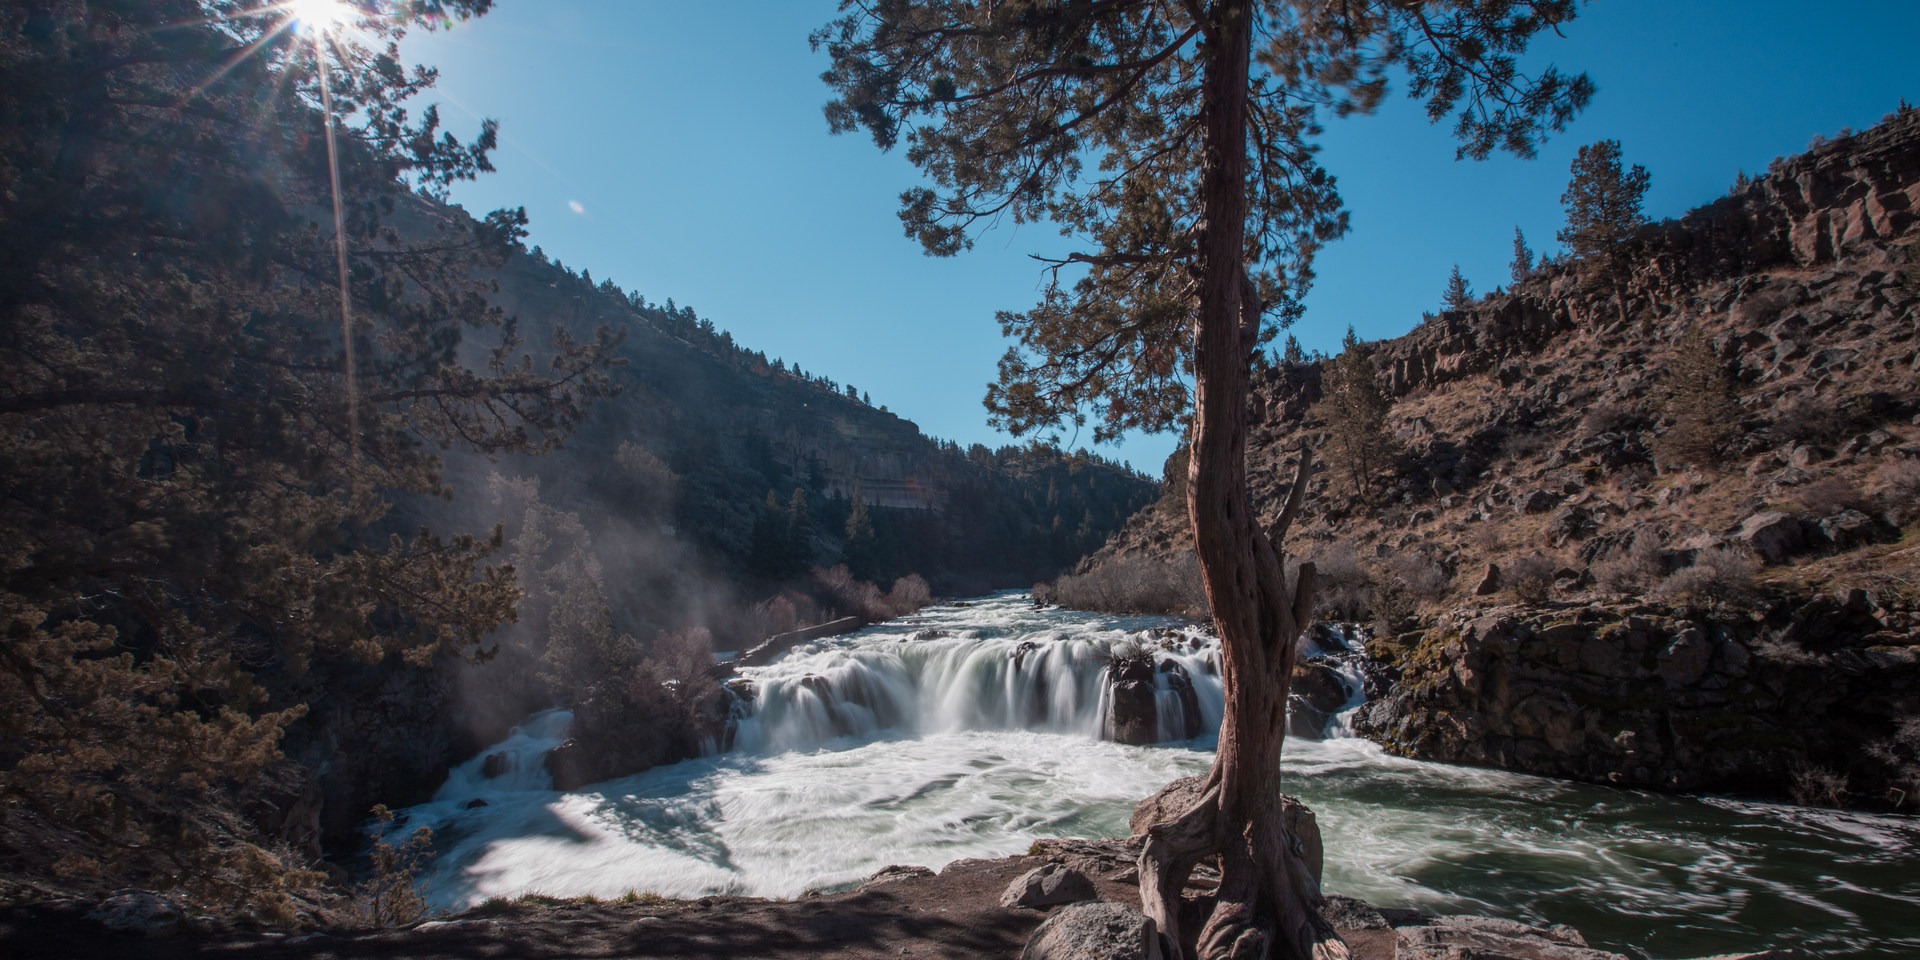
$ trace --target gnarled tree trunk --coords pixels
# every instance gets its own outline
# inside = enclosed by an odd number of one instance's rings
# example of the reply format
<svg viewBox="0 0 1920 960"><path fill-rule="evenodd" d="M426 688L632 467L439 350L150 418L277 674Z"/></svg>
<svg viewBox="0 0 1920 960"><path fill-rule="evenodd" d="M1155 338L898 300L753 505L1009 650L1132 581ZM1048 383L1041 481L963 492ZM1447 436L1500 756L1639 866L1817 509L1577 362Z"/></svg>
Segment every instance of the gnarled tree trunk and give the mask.
<svg viewBox="0 0 1920 960"><path fill-rule="evenodd" d="M1303 563L1296 584L1286 584L1280 552L1256 519L1245 478L1250 354L1255 349L1262 310L1246 273L1248 83L1253 10L1243 1L1216 3L1208 26L1202 117L1206 142L1202 186L1205 217L1197 275L1199 287L1194 341L1195 393L1188 481L1188 507L1201 571L1220 639L1226 706L1215 763L1205 777L1176 782L1141 805L1134 818L1134 834L1146 836L1139 866L1143 911L1158 924L1175 959L1185 956L1180 921L1181 891L1194 865L1217 855L1221 877L1212 914L1198 934L1196 951L1201 958L1344 959L1346 948L1321 915L1317 871L1318 836L1305 809L1283 803L1279 780L1287 698L1299 638L1311 614L1313 569ZM1282 536L1299 505L1310 465L1305 455L1274 538Z"/></svg>

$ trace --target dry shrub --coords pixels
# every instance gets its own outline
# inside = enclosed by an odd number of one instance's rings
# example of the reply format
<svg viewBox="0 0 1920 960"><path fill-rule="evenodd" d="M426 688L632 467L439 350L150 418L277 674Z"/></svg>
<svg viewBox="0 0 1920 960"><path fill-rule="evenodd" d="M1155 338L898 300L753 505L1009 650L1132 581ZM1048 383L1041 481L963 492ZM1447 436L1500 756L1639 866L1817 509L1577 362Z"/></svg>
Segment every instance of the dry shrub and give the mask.
<svg viewBox="0 0 1920 960"><path fill-rule="evenodd" d="M1699 551L1692 565L1675 571L1658 586L1656 593L1664 597L1700 601L1721 601L1745 598L1754 592L1760 566L1749 550L1733 547L1716 547Z"/></svg>
<svg viewBox="0 0 1920 960"><path fill-rule="evenodd" d="M1902 459L1881 466L1875 474L1878 491L1878 501L1883 507L1888 520L1902 527L1920 521L1920 460Z"/></svg>
<svg viewBox="0 0 1920 960"><path fill-rule="evenodd" d="M1826 768L1812 765L1796 767L1790 774L1791 793L1796 803L1805 806L1842 807L1849 793L1847 778L1843 775Z"/></svg>
<svg viewBox="0 0 1920 960"><path fill-rule="evenodd" d="M872 583L856 579L844 563L828 568L815 567L812 571L813 581L826 602L831 608L830 613L835 616L867 616L867 611L878 609L882 600L882 594Z"/></svg>
<svg viewBox="0 0 1920 960"><path fill-rule="evenodd" d="M649 764L701 753L703 742L711 735L722 692L712 676L714 661L711 633L703 627L658 633L641 661L624 672L620 683L576 709L576 731L594 727L601 730L630 729L620 742L621 748L652 752Z"/></svg>
<svg viewBox="0 0 1920 960"><path fill-rule="evenodd" d="M1376 636L1387 637L1396 635L1418 611L1417 603L1403 583L1391 579L1375 585L1371 602L1373 632Z"/></svg>
<svg viewBox="0 0 1920 960"><path fill-rule="evenodd" d="M1762 638L1753 645L1754 655L1760 660L1783 666L1813 666L1821 663L1821 658L1796 642L1782 635L1771 635Z"/></svg>
<svg viewBox="0 0 1920 960"><path fill-rule="evenodd" d="M1315 607L1327 618L1345 621L1360 621L1371 611L1374 599L1374 580L1362 561L1358 551L1351 542L1339 542L1317 551L1309 558L1316 568ZM1288 583L1296 582L1297 572L1289 568L1287 572Z"/></svg>
<svg viewBox="0 0 1920 960"><path fill-rule="evenodd" d="M1409 598L1418 603L1430 603L1439 601L1447 595L1452 581L1442 564L1423 553L1411 552L1394 556L1386 564L1387 580L1403 589Z"/></svg>
<svg viewBox="0 0 1920 960"><path fill-rule="evenodd" d="M1770 431L1777 445L1812 444L1818 446L1830 446L1837 438L1845 435L1850 429L1849 419L1830 402L1817 397L1799 397L1787 402L1780 407L1773 420Z"/></svg>
<svg viewBox="0 0 1920 960"><path fill-rule="evenodd" d="M1541 553L1535 552L1509 557L1500 563L1502 578L1506 589L1515 599L1527 604L1544 604L1551 598L1555 570L1559 567L1552 559Z"/></svg>
<svg viewBox="0 0 1920 960"><path fill-rule="evenodd" d="M1750 329L1757 329L1772 324L1788 309L1804 301L1805 293L1799 289L1784 287L1771 287L1739 300L1733 308L1735 323Z"/></svg>
<svg viewBox="0 0 1920 960"><path fill-rule="evenodd" d="M1590 406L1583 415L1577 430L1577 437L1597 437L1605 434L1622 432L1643 419L1643 413L1634 407L1617 401L1604 401Z"/></svg>
<svg viewBox="0 0 1920 960"><path fill-rule="evenodd" d="M1868 747L1868 755L1883 764L1888 790L1888 798L1898 810L1920 803L1920 717L1907 717L1900 722L1892 736L1872 742Z"/></svg>
<svg viewBox="0 0 1920 960"><path fill-rule="evenodd" d="M1508 435L1502 444L1502 452L1505 459L1512 461L1522 461L1530 459L1548 448L1550 444L1548 436L1544 433L1528 432L1517 432Z"/></svg>
<svg viewBox="0 0 1920 960"><path fill-rule="evenodd" d="M762 638L793 631L802 623L799 604L789 595L781 594L754 605L748 613L749 629L753 637ZM812 601L805 601L810 607Z"/></svg>
<svg viewBox="0 0 1920 960"><path fill-rule="evenodd" d="M1035 593L1037 598L1073 609L1123 613L1166 613L1184 615L1204 615L1208 607L1196 555L1187 552L1171 562L1139 557L1110 559L1081 574L1062 575L1046 589Z"/></svg>
<svg viewBox="0 0 1920 960"><path fill-rule="evenodd" d="M1610 552L1606 558L1594 564L1591 569L1597 584L1605 591L1619 594L1642 595L1653 589L1665 575L1664 541L1659 532L1649 529L1635 531L1632 541L1627 547Z"/></svg>
<svg viewBox="0 0 1920 960"><path fill-rule="evenodd" d="M1817 516L1829 516L1848 510L1870 510L1874 504L1851 480L1838 476L1830 475L1819 478L1798 490L1797 498L1808 511Z"/></svg>
<svg viewBox="0 0 1920 960"><path fill-rule="evenodd" d="M882 600L888 618L903 616L923 608L931 604L932 596L928 582L918 574L910 574L896 580L888 594Z"/></svg>
<svg viewBox="0 0 1920 960"><path fill-rule="evenodd" d="M386 929L409 925L424 918L429 911L417 875L431 858L432 831L424 827L417 829L402 843L395 845L387 838L394 819L392 812L383 805L376 805L373 812L379 824L379 834L370 851L371 875L353 888L347 912L355 926L373 929Z"/></svg>
<svg viewBox="0 0 1920 960"><path fill-rule="evenodd" d="M1491 558L1501 552L1505 546L1505 540L1502 531L1502 525L1494 522L1480 522L1472 528L1469 541L1484 557Z"/></svg>

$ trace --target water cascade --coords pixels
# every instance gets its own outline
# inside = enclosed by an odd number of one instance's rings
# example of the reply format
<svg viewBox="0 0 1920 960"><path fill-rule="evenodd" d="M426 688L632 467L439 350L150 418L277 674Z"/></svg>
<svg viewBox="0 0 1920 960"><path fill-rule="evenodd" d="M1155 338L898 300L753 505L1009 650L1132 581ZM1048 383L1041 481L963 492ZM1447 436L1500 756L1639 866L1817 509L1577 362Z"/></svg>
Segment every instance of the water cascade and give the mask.
<svg viewBox="0 0 1920 960"><path fill-rule="evenodd" d="M1184 741L1217 729L1225 704L1217 663L1217 641L1192 630L1165 627L1064 632L1052 625L1030 630L1019 622L953 631L920 628L910 619L802 647L772 665L744 670L732 687L738 699L733 749L762 755L817 747L836 738L868 736L885 730L904 736L951 732L1025 730L1136 742ZM1144 709L1115 703L1135 683L1147 694ZM1115 735L1136 720L1149 730L1138 738Z"/></svg>
<svg viewBox="0 0 1920 960"><path fill-rule="evenodd" d="M736 749L569 792L552 791L537 757L565 736L564 711L530 717L507 741L454 770L435 801L403 811L397 828L432 827L436 851L424 893L436 908L451 910L523 894L619 896L631 890L683 897L717 894L784 896L851 885L890 863L941 867L958 858L1014 855L1042 836L1124 836L1133 804L1172 779L1204 772L1213 759L1210 735L1186 739L1189 702L1211 735L1223 705L1211 640L1176 622L1037 609L1022 596L1010 594L922 611L921 615L799 648L778 663L742 671ZM1343 731L1366 689L1357 631L1321 631L1307 651L1327 738L1288 737L1282 782L1315 809L1325 838L1328 890L1387 905L1574 924L1599 946L1641 958L1692 957L1789 943L1823 955L1881 958L1920 957L1920 819L1642 793L1395 758ZM1132 699L1152 702L1158 747L1117 741L1113 691L1129 682Z"/></svg>

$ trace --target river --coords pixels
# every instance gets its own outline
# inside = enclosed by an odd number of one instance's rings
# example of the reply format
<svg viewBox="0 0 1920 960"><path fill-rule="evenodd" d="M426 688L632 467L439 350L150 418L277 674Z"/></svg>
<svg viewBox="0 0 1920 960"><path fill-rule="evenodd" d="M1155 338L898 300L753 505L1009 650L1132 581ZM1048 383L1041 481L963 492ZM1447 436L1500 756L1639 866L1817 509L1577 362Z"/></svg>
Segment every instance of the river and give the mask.
<svg viewBox="0 0 1920 960"><path fill-rule="evenodd" d="M1042 836L1123 836L1133 803L1172 779L1205 771L1212 758L1211 735L1145 748L1105 741L1104 663L1114 647L1149 650L1186 668L1205 727L1218 728L1220 687L1207 665L1213 641L1170 620L1035 609L1021 594L950 605L799 648L770 666L742 671L755 689L731 751L566 793L552 791L537 758L565 735L565 712L536 715L492 752L508 755L505 776L482 778L480 757L454 770L434 801L403 812L401 826L434 828L437 853L424 887L433 906L449 911L522 894L618 896L629 891L684 897L718 893L782 897L853 884L888 864L944 865L958 858L1014 855ZM1391 757L1363 739L1293 737L1282 758L1286 786L1316 810L1327 850L1325 889L1388 906L1572 924L1597 946L1647 958L1679 958L1781 946L1865 959L1920 957L1920 819L1629 791ZM1157 676L1162 717L1179 713L1166 673Z"/></svg>

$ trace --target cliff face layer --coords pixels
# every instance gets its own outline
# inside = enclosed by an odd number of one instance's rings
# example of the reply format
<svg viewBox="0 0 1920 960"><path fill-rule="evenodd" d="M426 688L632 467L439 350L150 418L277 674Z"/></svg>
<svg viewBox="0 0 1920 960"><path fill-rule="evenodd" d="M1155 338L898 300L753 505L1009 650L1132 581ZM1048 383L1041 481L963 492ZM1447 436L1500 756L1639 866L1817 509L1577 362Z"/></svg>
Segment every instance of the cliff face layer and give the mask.
<svg viewBox="0 0 1920 960"><path fill-rule="evenodd" d="M1747 610L1674 607L1660 604L1598 603L1555 609L1515 606L1468 608L1440 617L1427 632L1370 644L1369 652L1399 667L1403 677L1387 696L1364 707L1354 726L1360 733L1408 755L1633 787L1788 796L1800 802L1833 805L1855 800L1904 807L1920 796L1920 726L1913 719L1920 696L1920 647L1879 623L1872 601L1858 593L1847 598L1766 603Z"/></svg>
<svg viewBox="0 0 1920 960"><path fill-rule="evenodd" d="M1812 777L1859 802L1905 805L1912 790L1891 785L1920 743L1911 660L1920 632L1920 311L1920 113L1905 109L1871 130L1818 145L1680 219L1645 227L1610 264L1561 260L1462 310L1434 315L1403 337L1368 346L1375 382L1393 406L1383 425L1394 454L1363 492L1338 470L1320 470L1289 549L1321 566L1325 615L1373 620L1405 676L1393 705L1374 715L1373 735L1402 752L1613 782L1786 794ZM1275 518L1303 445L1336 462L1339 437L1323 412L1329 362L1274 363L1256 394L1250 463L1262 515ZM1151 567L1177 579L1187 566L1183 510L1143 510L1060 586L1111 587ZM1788 611L1847 609L1813 634ZM1705 647L1700 676L1672 675L1674 657L1691 664L1696 640ZM1709 737L1690 722L1705 710L1721 728ZM1776 750L1740 745L1743 729Z"/></svg>

